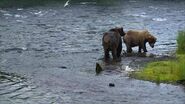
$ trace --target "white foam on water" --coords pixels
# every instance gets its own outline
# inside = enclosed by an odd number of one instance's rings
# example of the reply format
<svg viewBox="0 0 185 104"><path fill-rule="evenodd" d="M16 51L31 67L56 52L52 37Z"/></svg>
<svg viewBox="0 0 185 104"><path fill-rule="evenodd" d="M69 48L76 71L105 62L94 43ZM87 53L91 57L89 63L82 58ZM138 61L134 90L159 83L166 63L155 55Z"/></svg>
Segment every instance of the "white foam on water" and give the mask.
<svg viewBox="0 0 185 104"><path fill-rule="evenodd" d="M151 20L161 22L163 21L166 21L168 19L164 18L154 18Z"/></svg>
<svg viewBox="0 0 185 104"><path fill-rule="evenodd" d="M12 14L6 13L2 15L6 16L12 16Z"/></svg>
<svg viewBox="0 0 185 104"><path fill-rule="evenodd" d="M8 12L4 10L0 10L1 13L6 13Z"/></svg>
<svg viewBox="0 0 185 104"><path fill-rule="evenodd" d="M153 6L149 6L149 8L154 9L158 9L158 8Z"/></svg>
<svg viewBox="0 0 185 104"><path fill-rule="evenodd" d="M42 11L41 11L33 13L36 15L38 15L42 13Z"/></svg>
<svg viewBox="0 0 185 104"><path fill-rule="evenodd" d="M27 16L19 15L20 14L15 14L14 17L19 18L27 18Z"/></svg>
<svg viewBox="0 0 185 104"><path fill-rule="evenodd" d="M23 10L23 8L17 8L18 12L19 11Z"/></svg>
<svg viewBox="0 0 185 104"><path fill-rule="evenodd" d="M147 13L144 12L140 14L130 14L130 16L139 17L145 18L149 16L145 14Z"/></svg>
<svg viewBox="0 0 185 104"><path fill-rule="evenodd" d="M13 16L16 17L18 18L22 16L17 14Z"/></svg>
<svg viewBox="0 0 185 104"><path fill-rule="evenodd" d="M96 4L96 2L80 2L80 4L84 5L89 4Z"/></svg>
<svg viewBox="0 0 185 104"><path fill-rule="evenodd" d="M20 20L15 20L19 23L24 23L26 21Z"/></svg>

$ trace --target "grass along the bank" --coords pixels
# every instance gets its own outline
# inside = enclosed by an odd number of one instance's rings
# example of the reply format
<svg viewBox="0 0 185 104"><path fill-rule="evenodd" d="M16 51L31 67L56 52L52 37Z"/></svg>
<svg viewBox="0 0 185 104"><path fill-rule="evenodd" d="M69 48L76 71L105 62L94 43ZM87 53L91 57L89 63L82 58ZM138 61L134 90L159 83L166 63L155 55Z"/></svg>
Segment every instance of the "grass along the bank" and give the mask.
<svg viewBox="0 0 185 104"><path fill-rule="evenodd" d="M144 69L140 71L136 72L134 72L132 76L139 79L151 81L159 83L161 82L170 83L176 82L181 80L185 80L185 55L178 55L178 56L177 60L173 60L163 61L154 62L148 63Z"/></svg>
<svg viewBox="0 0 185 104"><path fill-rule="evenodd" d="M177 50L177 54L185 54L185 31L179 31L179 33L177 39L177 48L178 46Z"/></svg>
<svg viewBox="0 0 185 104"><path fill-rule="evenodd" d="M185 80L185 31L180 31L177 38L177 45L178 43L176 59L174 60L160 61L148 63L144 69L140 71L132 73L132 75L131 76L138 79L151 81L159 83L163 82L166 83L176 83L176 82Z"/></svg>

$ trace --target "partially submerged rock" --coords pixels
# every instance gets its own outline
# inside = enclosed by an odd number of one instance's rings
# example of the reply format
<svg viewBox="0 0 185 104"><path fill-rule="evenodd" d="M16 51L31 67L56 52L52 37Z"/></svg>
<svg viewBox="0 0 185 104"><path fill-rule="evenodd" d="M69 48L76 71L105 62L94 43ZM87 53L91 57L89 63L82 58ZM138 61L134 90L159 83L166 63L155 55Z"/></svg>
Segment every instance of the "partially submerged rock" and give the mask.
<svg viewBox="0 0 185 104"><path fill-rule="evenodd" d="M98 74L103 70L100 64L98 63L96 63L96 74Z"/></svg>
<svg viewBox="0 0 185 104"><path fill-rule="evenodd" d="M109 83L109 87L115 87L115 84L113 83Z"/></svg>

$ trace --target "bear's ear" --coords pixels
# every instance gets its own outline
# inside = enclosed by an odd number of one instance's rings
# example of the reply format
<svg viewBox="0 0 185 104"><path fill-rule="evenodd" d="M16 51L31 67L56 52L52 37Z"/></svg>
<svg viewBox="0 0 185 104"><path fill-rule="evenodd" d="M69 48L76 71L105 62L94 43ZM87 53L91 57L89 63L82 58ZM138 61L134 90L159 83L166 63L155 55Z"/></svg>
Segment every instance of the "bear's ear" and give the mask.
<svg viewBox="0 0 185 104"><path fill-rule="evenodd" d="M120 35L123 36L126 34L123 29L123 27L122 27L118 30L120 30Z"/></svg>
<svg viewBox="0 0 185 104"><path fill-rule="evenodd" d="M144 30L144 33L150 35L149 31L148 30Z"/></svg>
<svg viewBox="0 0 185 104"><path fill-rule="evenodd" d="M112 28L112 29L109 30L111 31L116 31L116 28Z"/></svg>
<svg viewBox="0 0 185 104"><path fill-rule="evenodd" d="M123 27L121 27L119 28L123 30Z"/></svg>
<svg viewBox="0 0 185 104"><path fill-rule="evenodd" d="M118 31L119 33L119 29L120 28L116 27L109 30L112 31L117 32Z"/></svg>

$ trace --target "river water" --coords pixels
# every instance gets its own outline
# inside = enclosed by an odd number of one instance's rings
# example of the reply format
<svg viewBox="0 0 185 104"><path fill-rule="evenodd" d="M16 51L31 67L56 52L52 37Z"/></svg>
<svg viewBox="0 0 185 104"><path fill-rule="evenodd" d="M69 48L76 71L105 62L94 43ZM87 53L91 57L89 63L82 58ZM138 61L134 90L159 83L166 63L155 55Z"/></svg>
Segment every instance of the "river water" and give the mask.
<svg viewBox="0 0 185 104"><path fill-rule="evenodd" d="M103 57L103 51L101 43L102 33L116 26L123 26L125 31L132 29L147 29L158 38L155 46L152 50L147 44L148 53L158 56L164 56L169 55L175 51L176 47L176 37L179 30L185 29L185 1L181 0L141 0L137 1L131 0L127 0L123 1L115 1L114 5L106 4L99 4L95 2L75 2L64 8L62 3L52 5L31 7L27 8L14 8L0 9L0 92L0 104L149 104L185 104L185 88L179 85L163 84L157 84L150 82L137 80L129 78L123 67L116 71L110 70L102 72L100 75L96 75L95 68L96 62L100 61ZM129 65L134 60L144 60L148 57L123 57L120 64ZM109 83L114 83L116 87L108 87ZM137 51L137 48L133 50ZM123 48L125 51L125 46Z"/></svg>

